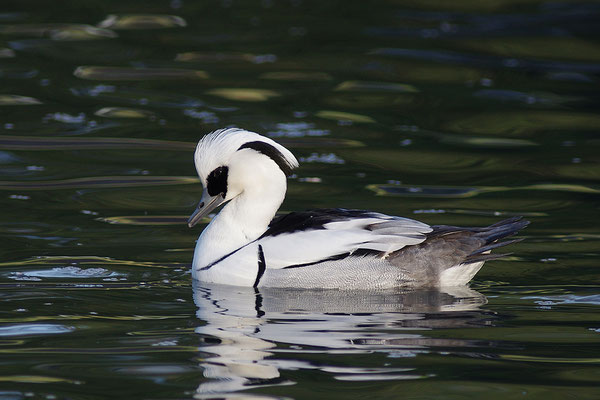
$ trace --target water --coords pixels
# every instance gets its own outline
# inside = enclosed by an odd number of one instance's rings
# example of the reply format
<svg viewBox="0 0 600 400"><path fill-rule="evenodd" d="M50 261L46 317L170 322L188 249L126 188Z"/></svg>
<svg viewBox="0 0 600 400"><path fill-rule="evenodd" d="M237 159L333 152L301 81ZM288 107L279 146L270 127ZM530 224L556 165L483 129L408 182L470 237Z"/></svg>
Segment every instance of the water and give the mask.
<svg viewBox="0 0 600 400"><path fill-rule="evenodd" d="M0 16L0 399L209 398L490 398L596 399L600 397L600 326L599 129L600 48L597 4L534 1L382 2L366 5L360 2L194 2L172 1L70 3L52 9L44 2L4 2ZM440 292L336 292L208 287L192 283L189 270L198 229L189 230L184 223L202 193L192 163L192 151L201 134L229 125L265 133L289 147L303 162L292 178L283 211L338 206L369 209L417 218L431 224L484 225L512 215L525 215L532 223L507 259L487 263L469 289Z"/></svg>

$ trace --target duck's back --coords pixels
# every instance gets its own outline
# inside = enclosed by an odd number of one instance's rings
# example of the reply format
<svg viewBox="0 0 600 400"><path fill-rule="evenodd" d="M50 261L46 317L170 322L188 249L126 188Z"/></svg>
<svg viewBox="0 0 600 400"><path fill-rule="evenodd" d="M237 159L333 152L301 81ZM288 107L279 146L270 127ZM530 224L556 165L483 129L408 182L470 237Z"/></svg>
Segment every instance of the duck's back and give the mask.
<svg viewBox="0 0 600 400"><path fill-rule="evenodd" d="M266 287L328 288L348 289L367 288L456 286L466 284L481 267L486 259L499 257L487 254L493 248L510 243L506 242L496 243L500 239L513 234L526 225L526 221L510 219L485 228L466 228L446 226L430 226L415 220L366 211L339 209L320 209L293 213L274 219L267 230L262 236L211 265L203 267L195 276L199 279L210 282Z"/></svg>
<svg viewBox="0 0 600 400"><path fill-rule="evenodd" d="M485 261L503 257L507 254L489 254L492 249L513 243L520 240L498 241L518 232L530 223L517 217L505 220L491 226L479 228L470 228L450 226L432 226L430 232L424 234L424 238L420 243L402 246L399 250L387 252L359 249L351 254L344 254L316 263L298 265L282 269L267 269L261 285L271 287L346 288L344 289L407 287L413 288L462 286L467 284L481 268Z"/></svg>

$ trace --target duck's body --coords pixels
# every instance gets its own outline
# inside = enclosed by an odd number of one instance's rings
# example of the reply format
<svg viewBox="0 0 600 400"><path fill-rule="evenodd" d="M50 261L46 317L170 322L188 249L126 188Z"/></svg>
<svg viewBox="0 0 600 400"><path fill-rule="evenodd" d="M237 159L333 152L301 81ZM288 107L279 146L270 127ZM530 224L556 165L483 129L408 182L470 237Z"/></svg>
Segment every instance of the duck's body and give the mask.
<svg viewBox="0 0 600 400"><path fill-rule="evenodd" d="M460 286L469 282L487 259L500 257L488 253L492 249L509 243L496 241L515 233L529 222L513 218L485 228L465 228L445 226L430 226L415 220L366 211L338 209L325 209L294 213L272 220L285 195L287 174L299 164L291 152L272 140L251 132L235 129L225 129L208 134L199 142L195 155L196 168L205 189L198 208L190 218L189 225L193 226L200 218L222 203L228 202L202 233L196 245L192 269L193 277L201 281L242 286L352 289L367 288Z"/></svg>

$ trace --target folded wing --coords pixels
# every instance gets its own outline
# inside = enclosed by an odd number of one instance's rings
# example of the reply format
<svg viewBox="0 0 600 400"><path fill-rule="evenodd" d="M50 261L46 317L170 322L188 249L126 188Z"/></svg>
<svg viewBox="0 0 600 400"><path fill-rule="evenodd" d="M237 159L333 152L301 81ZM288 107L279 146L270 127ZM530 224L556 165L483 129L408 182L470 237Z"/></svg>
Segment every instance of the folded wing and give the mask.
<svg viewBox="0 0 600 400"><path fill-rule="evenodd" d="M261 245L265 256L267 267L273 269L290 268L317 263L325 260L338 259L353 255L371 255L377 257L383 257L406 246L418 244L426 240L426 234L433 230L430 226L414 220L365 211L340 209L322 209L288 214L274 220L265 234L255 242Z"/></svg>

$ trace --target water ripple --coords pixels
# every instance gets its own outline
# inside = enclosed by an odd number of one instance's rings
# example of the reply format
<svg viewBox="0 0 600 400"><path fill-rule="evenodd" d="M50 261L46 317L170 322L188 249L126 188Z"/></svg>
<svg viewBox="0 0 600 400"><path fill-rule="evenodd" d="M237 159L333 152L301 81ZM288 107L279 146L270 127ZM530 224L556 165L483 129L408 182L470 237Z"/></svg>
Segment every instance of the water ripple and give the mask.
<svg viewBox="0 0 600 400"><path fill-rule="evenodd" d="M466 198L476 196L483 193L502 192L522 190L541 191L553 191L577 193L585 193L596 194L600 193L600 189L592 186L561 184L542 184L522 186L506 187L493 187L489 186L473 187L448 186L413 185L391 184L371 184L366 187L380 195L409 196L418 197Z"/></svg>
<svg viewBox="0 0 600 400"><path fill-rule="evenodd" d="M94 188L135 187L142 186L191 184L198 183L198 179L194 177L163 177L141 176L110 176L106 177L94 177L44 181L0 181L0 190L54 190L74 188L82 189L83 188Z"/></svg>
<svg viewBox="0 0 600 400"><path fill-rule="evenodd" d="M104 107L94 112L95 115L107 118L155 118L156 116L153 112L145 110L139 109L119 107Z"/></svg>
<svg viewBox="0 0 600 400"><path fill-rule="evenodd" d="M115 272L102 268L83 268L72 266L68 266L66 267L56 267L49 270L29 270L25 272L12 272L9 276L10 279L19 280L31 280L31 278L74 278L78 279L99 278L104 278L122 276L123 274Z"/></svg>
<svg viewBox="0 0 600 400"><path fill-rule="evenodd" d="M187 24L185 20L179 16L158 14L137 15L133 14L127 15L119 15L111 14L97 25L101 28L108 28L118 30L158 29L171 28L178 28L185 27Z"/></svg>
<svg viewBox="0 0 600 400"><path fill-rule="evenodd" d="M188 79L208 79L208 74L203 71L196 70L157 68L139 68L117 67L83 66L78 66L73 73L75 76L82 79L93 80L134 81L159 80Z"/></svg>
<svg viewBox="0 0 600 400"><path fill-rule="evenodd" d="M108 149L134 149L138 150L151 149L157 149L173 151L186 151L193 152L197 143L151 139L131 138L83 137L78 138L30 136L22 136L0 135L0 148L14 150L80 150L85 149L89 150ZM324 148L329 147L346 148L363 147L363 143L356 140L337 138L318 138L329 134L328 130L314 129L312 124L293 125L289 124L277 124L278 130L270 131L268 136L277 137L278 142L287 147L296 148L309 148L313 147Z"/></svg>
<svg viewBox="0 0 600 400"><path fill-rule="evenodd" d="M0 327L0 337L23 336L39 335L58 334L73 332L75 327L56 324L47 324L40 323L36 324L24 324L6 325Z"/></svg>
<svg viewBox="0 0 600 400"><path fill-rule="evenodd" d="M128 138L105 138L101 137L87 138L44 137L40 136L18 136L0 135L0 148L18 150L54 150L77 149L156 149L191 151L195 149L196 144L191 142L184 142L150 139Z"/></svg>
<svg viewBox="0 0 600 400"><path fill-rule="evenodd" d="M200 107L205 104L198 99L174 93L154 91L132 88L120 87L109 85L99 85L90 87L78 87L69 89L76 96L87 98L92 98L110 103L125 104L130 104L157 107L177 108Z"/></svg>
<svg viewBox="0 0 600 400"><path fill-rule="evenodd" d="M103 29L89 25L83 24L55 23L47 23L45 24L29 24L7 25L0 25L0 35L12 35L21 37L25 36L36 37L49 37L55 40L82 40L91 39L114 38L117 34L108 29Z"/></svg>
<svg viewBox="0 0 600 400"><path fill-rule="evenodd" d="M521 298L531 300L537 300L536 303L543 303L543 305L552 305L575 304L589 304L593 305L600 306L600 295L588 295L584 296L576 295L560 295L556 296L526 296Z"/></svg>
<svg viewBox="0 0 600 400"><path fill-rule="evenodd" d="M29 105L36 105L43 103L39 100L31 97L11 94L0 94L0 106L6 106Z"/></svg>
<svg viewBox="0 0 600 400"><path fill-rule="evenodd" d="M216 89L211 89L205 93L230 100L245 102L261 102L282 96L276 91L268 89L250 88L218 88Z"/></svg>
<svg viewBox="0 0 600 400"><path fill-rule="evenodd" d="M380 48L369 51L369 55L374 55L399 58L432 61L443 63L450 63L461 64L486 68L507 68L546 71L571 71L596 74L600 72L600 64L594 63L587 63L552 61L528 59L508 59L503 57L480 55L481 54L441 50L410 49L408 48Z"/></svg>
<svg viewBox="0 0 600 400"><path fill-rule="evenodd" d="M416 93L420 91L415 86L408 84L402 84L390 82L357 81L344 81L334 88L334 91L355 91L362 92L405 93Z"/></svg>

